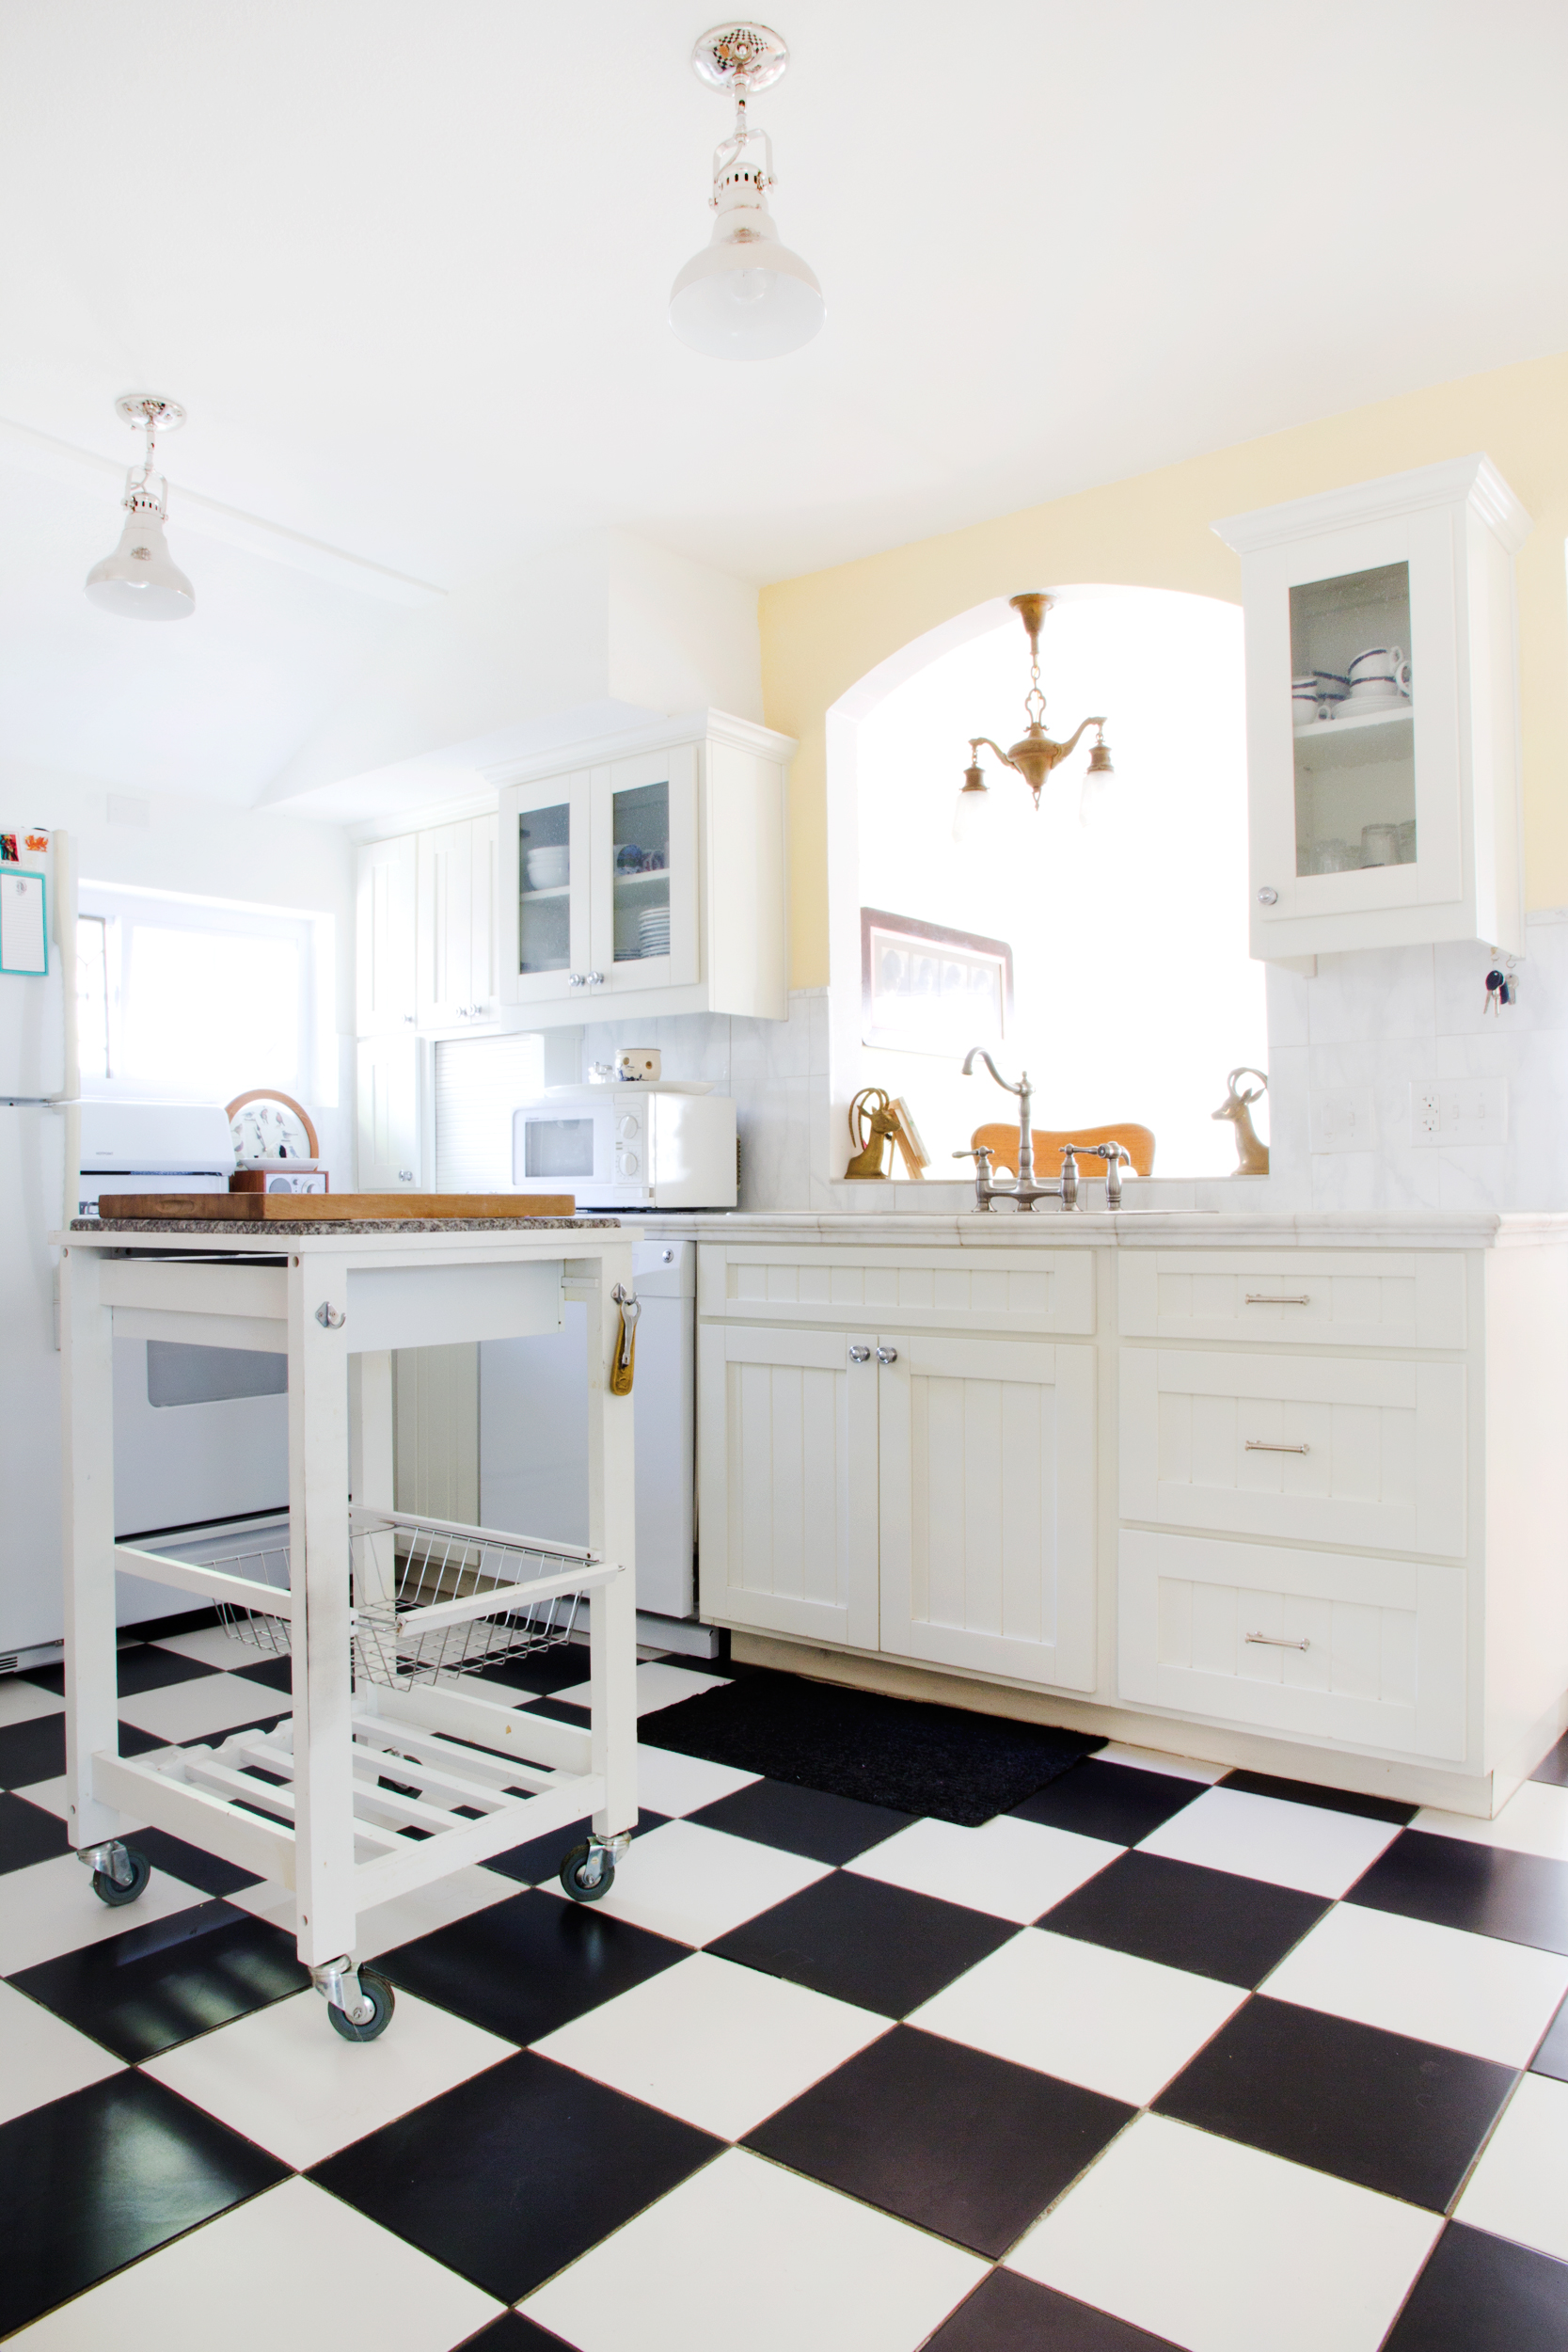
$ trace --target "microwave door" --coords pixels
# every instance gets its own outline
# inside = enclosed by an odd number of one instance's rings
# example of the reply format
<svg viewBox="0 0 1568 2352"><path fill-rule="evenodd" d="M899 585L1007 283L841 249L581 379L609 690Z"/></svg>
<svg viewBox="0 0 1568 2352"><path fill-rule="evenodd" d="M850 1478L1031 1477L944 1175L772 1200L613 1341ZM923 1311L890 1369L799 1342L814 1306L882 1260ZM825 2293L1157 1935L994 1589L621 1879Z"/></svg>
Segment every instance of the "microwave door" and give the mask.
<svg viewBox="0 0 1568 2352"><path fill-rule="evenodd" d="M595 1118L594 1113L518 1112L514 1124L514 1184L518 1186L546 1189L562 1183L592 1183L595 1174Z"/></svg>

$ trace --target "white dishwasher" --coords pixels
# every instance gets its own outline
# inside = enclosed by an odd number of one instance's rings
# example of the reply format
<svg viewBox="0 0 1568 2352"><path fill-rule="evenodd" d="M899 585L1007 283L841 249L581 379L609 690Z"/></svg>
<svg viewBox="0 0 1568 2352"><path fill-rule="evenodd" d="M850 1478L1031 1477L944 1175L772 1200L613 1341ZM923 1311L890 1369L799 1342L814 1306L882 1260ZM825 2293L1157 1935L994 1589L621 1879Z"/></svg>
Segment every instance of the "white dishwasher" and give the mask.
<svg viewBox="0 0 1568 2352"><path fill-rule="evenodd" d="M639 1236L632 1233L635 1290L642 1310L637 1327L635 1368L636 1579L638 1614L689 1622L683 1635L670 1631L669 1646L706 1651L712 1645L696 1637L695 1615L695 1242L666 1233ZM560 1333L480 1343L480 1522L488 1527L525 1527L537 1536L587 1544L587 1409L582 1370L585 1343L584 1307L568 1303ZM641 1627L641 1639L655 1640L660 1629Z"/></svg>

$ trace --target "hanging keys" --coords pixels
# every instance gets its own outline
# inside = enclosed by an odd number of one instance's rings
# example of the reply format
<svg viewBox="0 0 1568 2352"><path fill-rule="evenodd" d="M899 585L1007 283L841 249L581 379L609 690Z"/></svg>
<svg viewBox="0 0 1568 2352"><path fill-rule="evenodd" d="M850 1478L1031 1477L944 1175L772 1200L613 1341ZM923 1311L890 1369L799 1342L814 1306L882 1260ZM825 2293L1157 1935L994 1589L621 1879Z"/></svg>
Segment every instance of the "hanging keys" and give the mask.
<svg viewBox="0 0 1568 2352"><path fill-rule="evenodd" d="M1512 974L1500 968L1493 967L1485 977L1485 998L1482 1011L1499 1012L1503 1007L1513 1005L1516 1000L1515 983Z"/></svg>

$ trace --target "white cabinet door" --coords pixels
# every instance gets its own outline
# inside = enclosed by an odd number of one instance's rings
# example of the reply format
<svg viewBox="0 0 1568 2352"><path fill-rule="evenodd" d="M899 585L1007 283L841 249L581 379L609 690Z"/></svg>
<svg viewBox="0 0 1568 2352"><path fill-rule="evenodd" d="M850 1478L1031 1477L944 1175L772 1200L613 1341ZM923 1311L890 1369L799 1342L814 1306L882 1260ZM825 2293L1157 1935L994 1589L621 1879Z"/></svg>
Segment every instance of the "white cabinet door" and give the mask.
<svg viewBox="0 0 1568 2352"><path fill-rule="evenodd" d="M450 1027L470 1017L471 987L473 847L471 826L466 821L422 831L418 837L417 919L417 1013L420 1027Z"/></svg>
<svg viewBox="0 0 1568 2352"><path fill-rule="evenodd" d="M877 1365L869 1334L705 1326L699 1332L700 1566L702 1613L723 1623L872 1649L878 1645L877 1461Z"/></svg>
<svg viewBox="0 0 1568 2352"><path fill-rule="evenodd" d="M499 1005L498 946L498 913L499 818L494 815L470 820L470 949L469 971L470 1018L477 1022L495 1018Z"/></svg>
<svg viewBox="0 0 1568 2352"><path fill-rule="evenodd" d="M883 1650L1022 1680L1088 1690L1095 1684L1095 1351L981 1337L914 1338L884 1335L878 1339L880 1457L880 1638Z"/></svg>
<svg viewBox="0 0 1568 2352"><path fill-rule="evenodd" d="M496 860L499 1000L507 1004L548 1003L588 994L593 963L590 933L591 877L591 770L510 786L500 793Z"/></svg>
<svg viewBox="0 0 1568 2352"><path fill-rule="evenodd" d="M1464 1364L1128 1346L1121 1358L1121 1509L1124 1518L1324 1544L1457 1555L1466 1551L1466 1374Z"/></svg>
<svg viewBox="0 0 1568 2352"><path fill-rule="evenodd" d="M356 939L356 1029L360 1036L385 1035L413 1027L416 1018L416 835L411 834L361 847L357 856Z"/></svg>
<svg viewBox="0 0 1568 2352"><path fill-rule="evenodd" d="M699 948L698 792L696 746L686 743L594 770L591 788L591 964L594 995L620 995L695 982L701 977Z"/></svg>
<svg viewBox="0 0 1568 2352"><path fill-rule="evenodd" d="M356 1094L357 1130L357 1187L363 1191L392 1191L418 1184L420 1173L418 1075L418 1041L412 1028L399 1034L360 1040L357 1050Z"/></svg>
<svg viewBox="0 0 1568 2352"><path fill-rule="evenodd" d="M1119 1541L1119 1697L1269 1731L1458 1759L1465 1749L1465 1572L1462 1567L1123 1529Z"/></svg>

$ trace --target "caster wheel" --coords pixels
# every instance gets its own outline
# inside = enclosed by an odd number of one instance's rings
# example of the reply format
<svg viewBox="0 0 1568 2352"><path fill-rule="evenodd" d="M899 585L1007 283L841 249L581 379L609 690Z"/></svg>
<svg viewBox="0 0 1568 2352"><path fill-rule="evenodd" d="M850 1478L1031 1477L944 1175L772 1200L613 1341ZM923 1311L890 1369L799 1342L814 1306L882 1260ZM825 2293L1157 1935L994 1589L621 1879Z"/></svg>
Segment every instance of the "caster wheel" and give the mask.
<svg viewBox="0 0 1568 2352"><path fill-rule="evenodd" d="M146 1856L136 1850L126 1848L126 1859L131 1866L133 1874L129 1883L121 1884L103 1871L94 1870L91 1879L92 1890L107 1906L118 1907L134 1902L144 1893L151 1874L151 1866Z"/></svg>
<svg viewBox="0 0 1568 2352"><path fill-rule="evenodd" d="M560 1882L568 1898L579 1902L596 1902L610 1891L614 1880L614 1862L610 1852L602 1852L600 1874L595 1882L587 1882L581 1874L593 1850L589 1842L585 1841L573 1849L564 1859L560 1869Z"/></svg>
<svg viewBox="0 0 1568 2352"><path fill-rule="evenodd" d="M391 1984L377 1973L368 1968L359 1970L360 1992L372 2003L373 2014L365 2024L356 2025L337 2007L329 2005L328 2015L333 2027L343 2039L356 2042L367 2042L378 2037L390 2022L395 2005L395 1997Z"/></svg>

